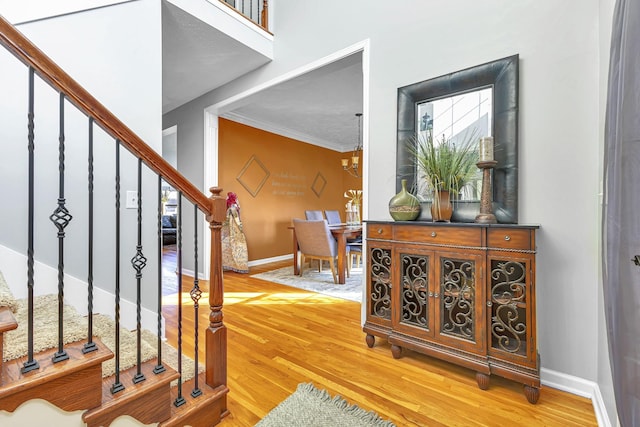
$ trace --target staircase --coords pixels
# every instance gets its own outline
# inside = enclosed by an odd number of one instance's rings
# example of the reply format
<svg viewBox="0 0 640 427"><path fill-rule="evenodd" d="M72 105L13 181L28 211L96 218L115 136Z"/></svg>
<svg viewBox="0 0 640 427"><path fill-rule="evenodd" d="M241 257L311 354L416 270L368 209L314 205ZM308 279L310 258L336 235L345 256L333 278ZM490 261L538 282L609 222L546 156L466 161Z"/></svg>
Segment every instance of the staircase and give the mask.
<svg viewBox="0 0 640 427"><path fill-rule="evenodd" d="M214 426L227 414L226 397L226 328L223 322L223 295L220 229L225 217L226 203L219 188L212 189L209 197L202 193L7 21L0 17L0 44L27 67L29 100L24 125L28 130L27 141L2 142L29 153L24 169L28 182L28 206L23 206L28 223L25 231L24 254L26 271L27 341L28 355L0 363L0 411L11 413L35 399L43 399L64 411L81 411L81 420L88 426L108 426L118 417L129 416L143 424L158 423L163 426ZM34 137L37 121L34 112L34 82L41 79L60 95L58 158L49 160L57 163L59 172L57 207L45 217L53 223L57 245L57 265L48 266L57 273L57 320L53 314L49 321L58 325L58 344L53 348L41 351L34 349L34 301L42 286L33 265L42 262L33 253L42 232L38 225L43 211L34 192L42 182L36 167L34 145L52 143L39 141ZM161 264L161 188L166 182L180 193L178 236L178 286L182 293L182 257L194 254L195 269L194 286L178 299L178 368L173 370L162 358L162 282L158 273L158 284L151 289L143 279L150 257L157 254L157 264ZM89 227L83 234L88 254L86 287L87 301L87 330L85 338L72 342L64 340L64 329L69 326L64 309L69 276L65 270L65 244L68 240L66 225L82 216ZM110 137L114 156L107 164L114 164L115 198L113 241L99 241L95 233L93 197L113 197L113 194L94 194L94 165L104 168L101 157L93 155L93 129L99 129ZM116 247L107 264L114 266L113 318L115 322L115 346L111 350L94 333L93 317L94 295L94 249L112 245ZM69 105L87 117L88 177L69 177L65 153L65 110ZM120 212L121 151L137 159L137 218L126 229L136 229L137 241L134 247L125 247L125 217ZM142 295L155 294L157 298L157 358L142 361L142 311ZM136 319L137 362L130 369L120 369L120 330L124 316ZM198 284L198 228L205 220L210 230L209 286L206 295ZM69 180L87 179L88 212L70 212L64 191L65 178ZM182 334L193 334L196 373L200 357L205 360L204 372L183 382ZM209 310L203 350L198 348L198 322L190 329L182 325L183 301L191 298L185 309L193 310L196 320L200 308ZM157 177L157 194L144 194L146 199L158 198L158 213L151 215L143 211L143 177L150 173ZM5 334L19 327L11 307L0 302L0 355L6 342ZM158 238L155 245L143 245L143 230L156 229ZM186 225L192 213L193 222L189 224L195 232L193 240L182 237L183 220ZM103 362L115 361L115 373L103 379ZM136 301L127 301L135 313L128 313L123 294L134 288ZM131 265L128 269L121 267L121 258L128 259L132 252ZM207 307L200 307L200 298L207 295ZM183 249L183 239L186 246L193 244L193 252ZM183 212L182 201L191 208Z"/></svg>

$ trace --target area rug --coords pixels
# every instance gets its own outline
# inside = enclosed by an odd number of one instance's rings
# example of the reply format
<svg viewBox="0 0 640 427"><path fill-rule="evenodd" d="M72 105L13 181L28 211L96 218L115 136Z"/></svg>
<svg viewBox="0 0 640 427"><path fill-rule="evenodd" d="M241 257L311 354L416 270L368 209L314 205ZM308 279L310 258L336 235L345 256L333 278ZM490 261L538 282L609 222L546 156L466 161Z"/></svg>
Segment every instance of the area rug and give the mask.
<svg viewBox="0 0 640 427"><path fill-rule="evenodd" d="M339 396L333 397L326 391L316 388L312 383L300 383L296 391L267 414L255 427L325 427L329 426L352 427L395 427L395 423L383 419L374 412L364 410L356 405L352 405Z"/></svg>
<svg viewBox="0 0 640 427"><path fill-rule="evenodd" d="M252 277L318 293L352 301L361 302L362 300L363 276L361 267L355 268L351 271L350 277L345 280L346 284L334 284L331 272L328 267L323 268L322 272L318 272L316 268L305 268L302 276L297 276L293 274L293 266L288 266L278 269L253 275Z"/></svg>

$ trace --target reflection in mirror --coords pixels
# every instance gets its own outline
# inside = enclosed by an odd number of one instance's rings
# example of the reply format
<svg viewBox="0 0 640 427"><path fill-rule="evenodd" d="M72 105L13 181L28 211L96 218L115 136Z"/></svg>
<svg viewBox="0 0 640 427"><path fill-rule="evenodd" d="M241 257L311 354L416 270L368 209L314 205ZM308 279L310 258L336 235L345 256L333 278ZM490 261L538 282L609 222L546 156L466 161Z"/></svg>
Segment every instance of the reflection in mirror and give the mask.
<svg viewBox="0 0 640 427"><path fill-rule="evenodd" d="M469 138L474 138L476 147L480 137L492 136L492 117L493 113L492 102L492 86L482 89L417 103L416 120L417 138L434 138L434 143L438 144L445 140L453 144L462 144ZM471 201L480 199L482 173L479 168L475 177L460 190L459 200ZM433 192L427 188L424 177L417 170L416 195L421 201L429 201L433 199Z"/></svg>

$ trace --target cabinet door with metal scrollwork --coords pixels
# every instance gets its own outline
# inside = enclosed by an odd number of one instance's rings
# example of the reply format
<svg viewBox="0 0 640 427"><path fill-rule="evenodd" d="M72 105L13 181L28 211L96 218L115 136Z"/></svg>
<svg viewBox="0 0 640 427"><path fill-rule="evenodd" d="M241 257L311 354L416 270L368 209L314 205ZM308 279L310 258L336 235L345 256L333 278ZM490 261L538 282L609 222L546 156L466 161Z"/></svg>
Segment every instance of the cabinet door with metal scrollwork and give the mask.
<svg viewBox="0 0 640 427"><path fill-rule="evenodd" d="M368 292L369 303L368 314L370 317L377 318L387 323L391 321L391 249L382 247L371 247L369 251L369 262L370 264L368 282L369 287Z"/></svg>
<svg viewBox="0 0 640 427"><path fill-rule="evenodd" d="M437 290L435 295L436 307L436 314L438 321L438 340L444 344L451 343L464 350L476 353L482 353L486 352L484 320L484 293L482 277L483 265L481 256L468 253L462 254L439 252L436 264L437 268L436 275L438 279Z"/></svg>
<svg viewBox="0 0 640 427"><path fill-rule="evenodd" d="M363 329L367 334L366 341L368 346L371 347L375 344L375 336L386 338L391 331L392 317L392 250L390 244L383 242L375 241L377 242L367 242L367 280L366 321Z"/></svg>
<svg viewBox="0 0 640 427"><path fill-rule="evenodd" d="M434 317L432 303L434 294L433 283L433 272L432 261L434 256L432 251L425 251L413 248L411 249L399 248L394 257L398 285L394 293L395 300L398 301L398 308L393 319L394 331L402 332L422 339L433 337L433 327Z"/></svg>
<svg viewBox="0 0 640 427"><path fill-rule="evenodd" d="M489 332L488 337L490 345L489 352L490 356L500 359L507 360L532 367L536 367L537 359L535 324L535 295L532 259L522 254L505 255L501 256L496 254L488 256L488 288L489 294L487 299Z"/></svg>

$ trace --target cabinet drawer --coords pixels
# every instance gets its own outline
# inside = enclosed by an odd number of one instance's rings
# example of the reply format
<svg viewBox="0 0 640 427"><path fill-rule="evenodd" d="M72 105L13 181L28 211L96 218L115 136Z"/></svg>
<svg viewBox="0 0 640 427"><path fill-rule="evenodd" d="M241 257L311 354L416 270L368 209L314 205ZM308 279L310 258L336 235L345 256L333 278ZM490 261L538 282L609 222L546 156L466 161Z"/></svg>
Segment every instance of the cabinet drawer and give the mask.
<svg viewBox="0 0 640 427"><path fill-rule="evenodd" d="M515 249L528 250L533 250L535 249L533 240L532 231L528 229L510 229L506 228L502 229L498 228L493 229L489 228L487 238L488 247L493 248Z"/></svg>
<svg viewBox="0 0 640 427"><path fill-rule="evenodd" d="M383 239L387 240L391 239L392 235L392 226L388 224L367 224L367 238L376 239Z"/></svg>
<svg viewBox="0 0 640 427"><path fill-rule="evenodd" d="M462 246L481 246L481 228L453 227L444 227L404 226L399 226L394 228L394 240L412 242L419 242L425 244L444 244Z"/></svg>

